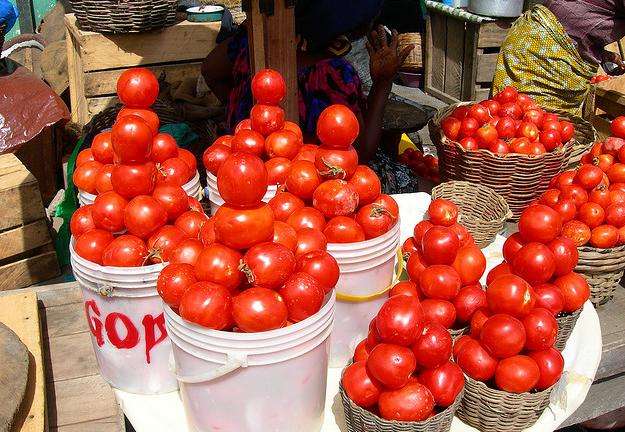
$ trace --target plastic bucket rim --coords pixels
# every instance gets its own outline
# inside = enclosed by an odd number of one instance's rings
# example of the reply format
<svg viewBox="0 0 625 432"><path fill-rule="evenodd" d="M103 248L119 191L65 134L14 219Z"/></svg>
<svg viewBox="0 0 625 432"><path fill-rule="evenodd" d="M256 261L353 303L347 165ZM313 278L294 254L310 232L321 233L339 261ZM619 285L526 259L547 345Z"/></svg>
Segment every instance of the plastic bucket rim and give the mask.
<svg viewBox="0 0 625 432"><path fill-rule="evenodd" d="M70 240L70 258L75 260L78 265L88 268L93 268L93 270L102 272L103 274L122 275L130 274L140 276L156 272L159 274L168 263L153 264L148 266L134 267L121 267L103 266L89 261L79 256L74 249L75 238L72 236Z"/></svg>

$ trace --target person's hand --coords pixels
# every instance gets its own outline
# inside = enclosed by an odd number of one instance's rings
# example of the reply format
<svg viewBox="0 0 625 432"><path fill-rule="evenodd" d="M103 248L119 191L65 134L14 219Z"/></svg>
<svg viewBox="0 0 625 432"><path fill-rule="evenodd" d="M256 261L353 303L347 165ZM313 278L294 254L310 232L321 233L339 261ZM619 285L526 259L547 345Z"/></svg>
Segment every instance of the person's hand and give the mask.
<svg viewBox="0 0 625 432"><path fill-rule="evenodd" d="M625 63L622 59L620 55L614 52L604 50L602 57L603 64L608 62L616 64L620 68L614 71L604 71L610 75L619 75L625 73Z"/></svg>
<svg viewBox="0 0 625 432"><path fill-rule="evenodd" d="M396 30L392 31L390 44L387 39L387 34L384 28L380 25L369 34L368 38L367 47L370 57L370 73L374 83L391 83L410 52L415 47L411 45L404 48L399 53L398 42L398 34Z"/></svg>

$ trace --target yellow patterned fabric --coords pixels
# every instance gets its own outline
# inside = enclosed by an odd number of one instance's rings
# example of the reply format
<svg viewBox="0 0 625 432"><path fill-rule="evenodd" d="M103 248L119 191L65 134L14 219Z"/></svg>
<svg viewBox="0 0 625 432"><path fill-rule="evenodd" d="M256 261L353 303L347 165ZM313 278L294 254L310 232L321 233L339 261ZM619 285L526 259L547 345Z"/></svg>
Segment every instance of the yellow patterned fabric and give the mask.
<svg viewBox="0 0 625 432"><path fill-rule="evenodd" d="M493 81L493 93L495 94L508 85L515 86L518 90L531 96L545 109L553 108L559 109L580 116L583 102L589 89L589 81L599 68L582 59L573 42L553 13L541 5L537 5L518 19L513 25L501 48Z"/></svg>

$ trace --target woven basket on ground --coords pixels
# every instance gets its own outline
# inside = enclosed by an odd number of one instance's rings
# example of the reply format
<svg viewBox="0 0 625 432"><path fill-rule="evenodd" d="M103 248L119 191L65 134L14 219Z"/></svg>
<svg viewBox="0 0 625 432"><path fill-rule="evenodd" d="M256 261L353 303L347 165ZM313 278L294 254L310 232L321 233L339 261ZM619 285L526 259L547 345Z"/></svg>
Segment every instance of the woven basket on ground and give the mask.
<svg viewBox="0 0 625 432"><path fill-rule="evenodd" d="M440 121L452 113L456 106L468 104L462 103L449 106L439 111L429 124L430 135L437 149L441 177L443 181L456 180L467 181L489 187L502 196L508 204L513 214L513 219L518 219L522 211L536 198L546 190L551 179L567 167L571 153L582 147L586 149L592 143L586 143L582 145L577 142L577 136L582 136L578 130L576 137L563 146L551 152L536 156L523 155L519 154L496 155L488 150L466 151L456 142L452 141L445 137L440 127Z"/></svg>
<svg viewBox="0 0 625 432"><path fill-rule="evenodd" d="M592 303L596 305L601 305L612 299L625 270L625 246L607 249L601 249L584 246L579 248L579 260L575 270L586 278L590 286Z"/></svg>
<svg viewBox="0 0 625 432"><path fill-rule="evenodd" d="M552 109L549 111L556 114L561 118L565 118L574 124L575 128L575 140L576 142L571 151L569 158L569 168L577 167L583 155L590 151L593 145L598 140L598 134L590 122L582 118L560 110Z"/></svg>
<svg viewBox="0 0 625 432"><path fill-rule="evenodd" d="M432 199L443 198L453 202L460 207L460 214L459 221L472 235L477 245L482 248L492 243L497 234L502 231L506 220L513 216L511 210L503 197L489 187L464 181L449 181L436 186L432 191Z"/></svg>
<svg viewBox="0 0 625 432"><path fill-rule="evenodd" d="M401 67L402 70L406 70L414 72L419 71L423 69L422 46L422 38L420 33L403 33L398 36L399 48L400 53L405 47L413 46L407 57Z"/></svg>
<svg viewBox="0 0 625 432"><path fill-rule="evenodd" d="M451 424L455 413L461 402L463 397L463 393L459 394L454 403L448 408L427 420L420 422L405 422L384 420L371 412L355 404L347 395L340 384L340 393L344 410L346 424L348 432L448 432L451 428Z"/></svg>
<svg viewBox="0 0 625 432"><path fill-rule="evenodd" d="M80 27L84 30L96 31L102 33L123 33L142 32L161 28L175 24L178 0L69 0Z"/></svg>
<svg viewBox="0 0 625 432"><path fill-rule="evenodd" d="M465 390L464 397L456 413L457 417L465 423L482 431L500 431L513 432L520 431L534 424L548 405L552 387L541 392L516 394L494 389L465 375Z"/></svg>
<svg viewBox="0 0 625 432"><path fill-rule="evenodd" d="M557 318L558 328L557 341L556 339L555 348L561 351L565 348L566 343L568 340L572 332L581 313L581 309L580 309L572 313L568 313L561 316Z"/></svg>

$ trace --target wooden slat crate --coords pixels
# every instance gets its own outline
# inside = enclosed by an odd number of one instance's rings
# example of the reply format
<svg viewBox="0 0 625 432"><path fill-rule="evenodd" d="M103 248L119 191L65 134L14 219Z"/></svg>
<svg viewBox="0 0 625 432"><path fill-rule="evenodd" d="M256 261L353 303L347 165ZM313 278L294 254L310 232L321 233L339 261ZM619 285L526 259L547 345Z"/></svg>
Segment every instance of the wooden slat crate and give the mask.
<svg viewBox="0 0 625 432"><path fill-rule="evenodd" d="M583 113L584 118L590 122L598 132L600 138L604 138L610 135L610 122L618 116L625 116L625 77L616 77L609 80L592 86L585 103Z"/></svg>
<svg viewBox="0 0 625 432"><path fill-rule="evenodd" d="M502 20L494 22L480 23L469 22L460 18L446 15L434 10L430 10L426 23L425 64L425 91L435 97L449 103L456 103L460 101L483 100L489 96L498 54L513 20Z"/></svg>
<svg viewBox="0 0 625 432"><path fill-rule="evenodd" d="M72 120L83 126L97 113L118 102L115 95L117 79L125 69L139 66L151 68L158 76L165 75L165 81L172 83L190 77L199 77L202 61L216 45L216 39L221 23L195 23L183 21L173 26L152 32L117 35L107 35L78 29L74 14L67 14L65 20Z"/></svg>
<svg viewBox="0 0 625 432"><path fill-rule="evenodd" d="M37 181L35 178L13 154L0 155L0 291L21 288L58 276L60 272L56 254L51 238Z"/></svg>

